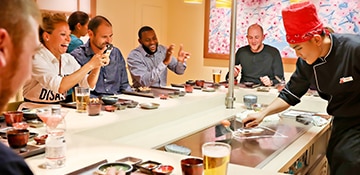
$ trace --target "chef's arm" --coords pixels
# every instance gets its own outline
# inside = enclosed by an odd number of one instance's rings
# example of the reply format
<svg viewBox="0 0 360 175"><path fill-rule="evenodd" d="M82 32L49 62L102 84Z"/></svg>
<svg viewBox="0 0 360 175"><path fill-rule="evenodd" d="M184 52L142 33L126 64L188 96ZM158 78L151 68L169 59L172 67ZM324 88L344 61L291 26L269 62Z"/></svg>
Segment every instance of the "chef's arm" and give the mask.
<svg viewBox="0 0 360 175"><path fill-rule="evenodd" d="M245 125L245 127L254 127L260 124L265 117L269 115L275 114L283 111L289 108L291 106L282 99L278 97L267 107L259 112L250 114L244 119L242 121Z"/></svg>

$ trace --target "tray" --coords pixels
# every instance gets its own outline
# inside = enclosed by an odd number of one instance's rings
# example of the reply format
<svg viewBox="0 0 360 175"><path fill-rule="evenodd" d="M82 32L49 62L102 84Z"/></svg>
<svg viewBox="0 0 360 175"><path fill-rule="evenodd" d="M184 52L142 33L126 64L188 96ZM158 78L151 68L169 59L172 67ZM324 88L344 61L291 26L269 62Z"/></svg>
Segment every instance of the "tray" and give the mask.
<svg viewBox="0 0 360 175"><path fill-rule="evenodd" d="M105 160L100 161L90 165L77 170L64 175L93 175L95 174L94 172L98 169L96 168L102 164L109 162L105 159Z"/></svg>
<svg viewBox="0 0 360 175"><path fill-rule="evenodd" d="M107 163L108 163L108 160L105 159L101 161L95 163L79 169L74 171L67 174L64 175L96 175L99 173L96 173L97 168L102 164ZM132 171L131 175L148 175L144 173L143 173L138 170L133 172Z"/></svg>
<svg viewBox="0 0 360 175"><path fill-rule="evenodd" d="M130 95L140 96L144 97L153 98L158 97L163 94L173 93L174 92L179 91L179 89L175 89L162 87L156 87L150 86L150 92L145 92L129 91L123 91L122 93Z"/></svg>
<svg viewBox="0 0 360 175"><path fill-rule="evenodd" d="M64 102L60 102L60 105L63 107L71 108L76 109L76 102L67 102L69 103Z"/></svg>

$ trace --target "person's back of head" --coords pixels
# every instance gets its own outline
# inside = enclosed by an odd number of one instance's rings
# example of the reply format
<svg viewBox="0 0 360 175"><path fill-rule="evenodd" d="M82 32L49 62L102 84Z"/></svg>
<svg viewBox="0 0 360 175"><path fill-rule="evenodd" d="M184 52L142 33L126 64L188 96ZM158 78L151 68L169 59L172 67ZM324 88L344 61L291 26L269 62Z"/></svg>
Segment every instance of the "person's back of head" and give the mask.
<svg viewBox="0 0 360 175"><path fill-rule="evenodd" d="M86 13L81 11L77 11L75 12L74 12L69 16L68 21L69 26L71 31L74 31L76 29L76 25L79 23L81 25L86 25L88 23L89 19L89 15Z"/></svg>
<svg viewBox="0 0 360 175"><path fill-rule="evenodd" d="M4 108L8 101L17 91L31 72L31 60L33 55L38 47L38 39L37 34L38 26L41 22L40 17L41 17L40 12L36 4L33 0L0 0L0 67L0 111Z"/></svg>

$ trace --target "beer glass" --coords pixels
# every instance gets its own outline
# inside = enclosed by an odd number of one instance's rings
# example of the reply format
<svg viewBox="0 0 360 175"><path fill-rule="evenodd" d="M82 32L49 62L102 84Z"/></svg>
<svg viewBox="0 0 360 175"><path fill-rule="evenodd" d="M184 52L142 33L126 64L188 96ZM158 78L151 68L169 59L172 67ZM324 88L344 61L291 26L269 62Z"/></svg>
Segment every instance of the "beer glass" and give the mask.
<svg viewBox="0 0 360 175"><path fill-rule="evenodd" d="M221 70L217 69L213 69L212 71L213 81L215 83L219 83L221 78Z"/></svg>
<svg viewBox="0 0 360 175"><path fill-rule="evenodd" d="M90 89L86 87L75 87L76 105L76 111L80 113L86 113L87 111L87 106L90 101Z"/></svg>
<svg viewBox="0 0 360 175"><path fill-rule="evenodd" d="M227 170L228 164L230 160L231 146L228 144L220 142L207 142L202 145L203 163L204 171L204 175L225 175L227 174Z"/></svg>

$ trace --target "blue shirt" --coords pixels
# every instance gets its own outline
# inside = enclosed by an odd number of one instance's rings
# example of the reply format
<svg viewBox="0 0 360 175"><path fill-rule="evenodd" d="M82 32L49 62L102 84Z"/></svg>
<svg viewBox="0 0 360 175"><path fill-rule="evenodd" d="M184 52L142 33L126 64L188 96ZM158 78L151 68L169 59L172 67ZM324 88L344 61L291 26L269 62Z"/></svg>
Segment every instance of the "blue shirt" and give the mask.
<svg viewBox="0 0 360 175"><path fill-rule="evenodd" d="M108 95L121 94L122 90L132 91L128 81L128 77L126 69L126 64L124 59L119 49L114 47L110 54L110 61L109 65L101 68L98 80L95 89L91 93L91 97L95 97L99 96ZM78 47L70 53L72 54L81 66L85 65L94 55L94 51L90 48L89 39L87 43Z"/></svg>
<svg viewBox="0 0 360 175"><path fill-rule="evenodd" d="M72 52L75 48L81 45L83 45L83 41L75 36L75 35L72 34L70 35L71 41L69 44L68 48L66 52L68 53Z"/></svg>
<svg viewBox="0 0 360 175"><path fill-rule="evenodd" d="M186 67L186 63L178 62L176 58L172 56L171 62L166 66L163 62L166 56L167 48L161 45L158 45L157 52L152 55L147 54L145 50L143 49L142 44L135 49L131 51L129 55L127 60L130 73L132 77L133 83L133 87L134 87L165 86L167 85L167 68L179 75L184 74Z"/></svg>

